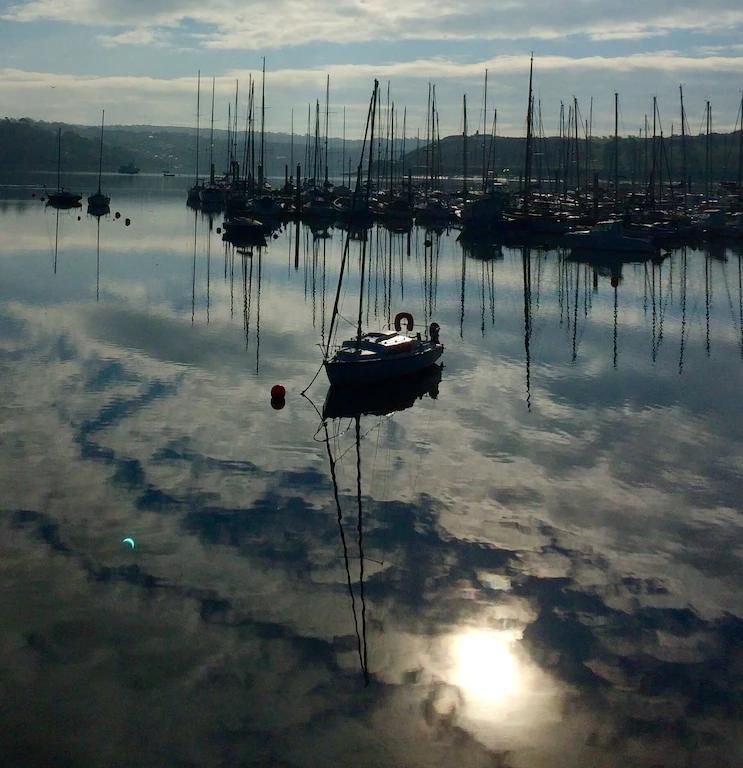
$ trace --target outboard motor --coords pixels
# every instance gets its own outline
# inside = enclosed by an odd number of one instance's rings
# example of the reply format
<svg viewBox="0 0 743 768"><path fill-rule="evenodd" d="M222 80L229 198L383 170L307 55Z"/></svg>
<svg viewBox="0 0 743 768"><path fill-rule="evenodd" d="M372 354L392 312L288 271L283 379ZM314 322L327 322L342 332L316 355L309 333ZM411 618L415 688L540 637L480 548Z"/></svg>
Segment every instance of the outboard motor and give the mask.
<svg viewBox="0 0 743 768"><path fill-rule="evenodd" d="M435 344L439 344L439 337L440 327L438 323L432 322L429 327L429 337L431 341Z"/></svg>

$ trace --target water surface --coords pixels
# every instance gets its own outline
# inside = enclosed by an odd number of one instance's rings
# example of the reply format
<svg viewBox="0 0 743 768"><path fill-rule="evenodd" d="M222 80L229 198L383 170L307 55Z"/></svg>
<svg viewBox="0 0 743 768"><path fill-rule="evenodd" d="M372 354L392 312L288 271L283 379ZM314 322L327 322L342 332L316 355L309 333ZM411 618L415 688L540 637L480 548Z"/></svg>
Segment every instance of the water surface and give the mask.
<svg viewBox="0 0 743 768"><path fill-rule="evenodd" d="M454 232L397 234L374 228L369 239L363 323L377 328L407 309L420 327L435 319L446 347L442 377L384 415L319 419L328 384L320 367L345 239L340 229L322 235L290 225L264 248L236 250L221 241L221 219L188 211L178 180L142 177L118 183L108 218L47 209L24 188L6 191L0 204L0 478L1 488L0 754L3 764L25 766L379 766L739 766L743 760L743 568L741 394L743 355L740 247L676 251L659 261L594 269L557 250L481 246L463 250ZM341 295L341 335L354 333L361 242L351 241L347 284ZM288 390L284 409L272 409L269 390L278 382Z"/></svg>

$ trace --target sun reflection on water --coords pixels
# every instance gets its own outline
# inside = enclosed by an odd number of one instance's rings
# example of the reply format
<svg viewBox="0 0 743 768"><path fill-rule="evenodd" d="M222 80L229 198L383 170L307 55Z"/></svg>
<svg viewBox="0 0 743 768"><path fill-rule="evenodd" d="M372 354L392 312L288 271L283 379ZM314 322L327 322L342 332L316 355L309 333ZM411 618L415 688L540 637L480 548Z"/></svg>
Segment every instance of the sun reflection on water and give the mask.
<svg viewBox="0 0 743 768"><path fill-rule="evenodd" d="M495 631L484 629L470 629L452 639L452 651L454 666L451 682L460 688L468 701L484 705L495 705L503 702L517 692L523 677L514 648L522 633L514 630Z"/></svg>

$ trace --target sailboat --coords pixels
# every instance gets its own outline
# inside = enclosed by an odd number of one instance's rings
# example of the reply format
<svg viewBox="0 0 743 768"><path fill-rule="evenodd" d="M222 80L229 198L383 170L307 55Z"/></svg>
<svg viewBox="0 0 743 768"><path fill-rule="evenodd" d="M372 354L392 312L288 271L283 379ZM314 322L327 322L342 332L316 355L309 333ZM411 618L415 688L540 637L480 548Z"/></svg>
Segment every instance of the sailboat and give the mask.
<svg viewBox="0 0 743 768"><path fill-rule="evenodd" d="M101 130L100 135L99 160L98 185L97 192L88 196L88 211L94 215L102 215L108 212L110 197L102 193L101 188L102 163L103 143L103 135L105 110L102 110Z"/></svg>
<svg viewBox="0 0 743 768"><path fill-rule="evenodd" d="M323 364L330 383L334 386L363 386L377 382L400 378L420 371L435 363L442 355L444 347L439 338L439 325L434 322L430 324L426 339L422 338L420 333L413 334L414 322L412 315L406 312L399 312L395 318L394 329L362 332L363 306L367 249L367 239L362 239L357 333L352 339L344 341L330 354L337 320L344 272L349 250L350 232L346 239ZM372 150L374 143L374 125L378 87L376 79L369 108L352 209L360 192L361 170L368 137L369 153L369 168L366 194L368 199L372 162ZM406 331L401 330L403 321L406 325Z"/></svg>
<svg viewBox="0 0 743 768"><path fill-rule="evenodd" d="M57 190L54 192L47 192L47 200L49 205L58 209L80 207L81 194L76 194L63 189L61 185L61 126L59 126L57 140L58 147L57 170Z"/></svg>

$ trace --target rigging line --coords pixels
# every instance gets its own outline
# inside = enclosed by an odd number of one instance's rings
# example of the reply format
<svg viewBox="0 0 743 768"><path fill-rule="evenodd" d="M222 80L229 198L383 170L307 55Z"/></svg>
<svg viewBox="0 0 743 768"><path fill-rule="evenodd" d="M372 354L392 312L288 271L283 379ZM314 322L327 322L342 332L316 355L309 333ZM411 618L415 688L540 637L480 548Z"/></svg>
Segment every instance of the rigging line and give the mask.
<svg viewBox="0 0 743 768"><path fill-rule="evenodd" d="M394 416L394 412L381 417L378 423L371 427L361 435L360 439L364 439L374 430L380 428L383 420L390 420ZM338 456L335 463L339 463L351 450L350 446ZM340 434L344 434L352 429L350 423L349 426Z"/></svg>

